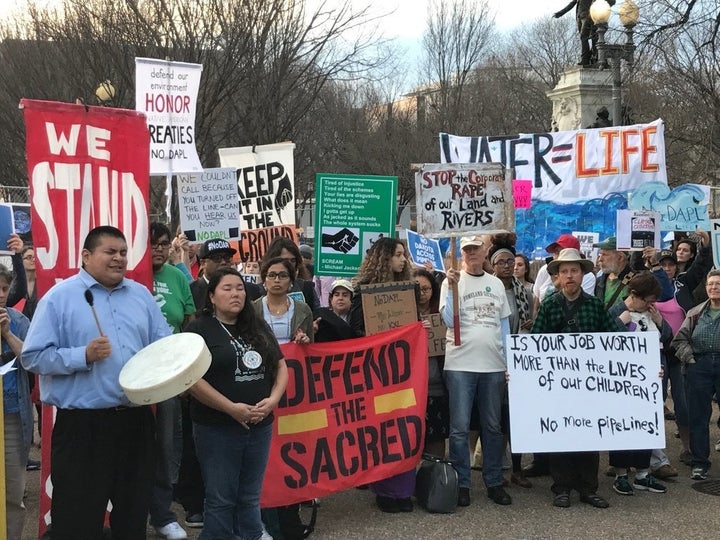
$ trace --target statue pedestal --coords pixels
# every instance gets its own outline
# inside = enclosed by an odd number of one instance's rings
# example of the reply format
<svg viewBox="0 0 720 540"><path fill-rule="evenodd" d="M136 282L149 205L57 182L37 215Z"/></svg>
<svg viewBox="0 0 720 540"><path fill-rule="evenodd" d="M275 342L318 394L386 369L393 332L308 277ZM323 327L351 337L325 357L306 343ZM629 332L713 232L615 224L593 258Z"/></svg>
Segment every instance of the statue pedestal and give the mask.
<svg viewBox="0 0 720 540"><path fill-rule="evenodd" d="M612 70L608 69L602 70L577 66L565 70L557 86L546 94L553 104L552 121L552 129L558 131L574 130L587 128L595 121L598 109L603 106L612 112Z"/></svg>

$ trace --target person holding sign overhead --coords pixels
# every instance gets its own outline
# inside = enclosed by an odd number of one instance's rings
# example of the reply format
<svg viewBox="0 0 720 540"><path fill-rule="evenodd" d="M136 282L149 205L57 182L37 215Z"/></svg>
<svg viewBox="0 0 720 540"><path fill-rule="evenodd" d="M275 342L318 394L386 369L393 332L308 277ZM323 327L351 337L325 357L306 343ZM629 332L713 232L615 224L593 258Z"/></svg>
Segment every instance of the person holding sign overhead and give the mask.
<svg viewBox="0 0 720 540"><path fill-rule="evenodd" d="M511 313L502 281L484 270L491 238L483 236L462 237L460 244L464 269L460 271L453 269L447 270L447 278L442 285L440 300L440 310L444 321L448 328L444 369L450 408L450 451L449 458L458 474L458 506L470 506L470 458L468 450L468 432L473 405L477 406L483 455L483 477L489 498L499 505L510 505L512 500L503 487L502 462L505 444L505 437L502 430L502 403L506 385L506 365L504 351L504 336L509 334L509 317ZM461 345L454 345L453 293L450 286L457 282Z"/></svg>
<svg viewBox="0 0 720 540"><path fill-rule="evenodd" d="M561 251L556 259L547 264L550 275L557 275L557 291L541 303L537 316L531 330L533 334L544 333L619 332L619 325L608 313L601 300L582 290L583 275L592 272L593 265L591 261L582 258L579 251L573 248L566 248ZM605 499L597 495L598 481L599 452L574 452L552 453L547 456L553 483L551 489L555 495L553 502L553 506L565 508L571 506L570 493L573 488L579 492L581 501L597 508L606 508L610 505Z"/></svg>

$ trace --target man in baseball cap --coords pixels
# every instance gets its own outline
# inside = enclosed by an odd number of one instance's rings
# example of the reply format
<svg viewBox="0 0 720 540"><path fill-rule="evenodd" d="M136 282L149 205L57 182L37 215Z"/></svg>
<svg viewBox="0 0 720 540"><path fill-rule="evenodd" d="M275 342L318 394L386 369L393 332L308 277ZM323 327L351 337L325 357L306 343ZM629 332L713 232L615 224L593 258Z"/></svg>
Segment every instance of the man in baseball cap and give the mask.
<svg viewBox="0 0 720 540"><path fill-rule="evenodd" d="M203 260L208 258L217 260L215 262L219 263L226 258L228 265L231 261L233 256L237 251L232 247L228 241L219 238L205 241L202 245L199 251L199 259Z"/></svg>
<svg viewBox="0 0 720 540"><path fill-rule="evenodd" d="M571 248L575 249L579 251L580 249L580 243L578 239L571 234L563 234L558 237L558 239L550 244L546 247L546 251L551 254L554 254L562 249Z"/></svg>

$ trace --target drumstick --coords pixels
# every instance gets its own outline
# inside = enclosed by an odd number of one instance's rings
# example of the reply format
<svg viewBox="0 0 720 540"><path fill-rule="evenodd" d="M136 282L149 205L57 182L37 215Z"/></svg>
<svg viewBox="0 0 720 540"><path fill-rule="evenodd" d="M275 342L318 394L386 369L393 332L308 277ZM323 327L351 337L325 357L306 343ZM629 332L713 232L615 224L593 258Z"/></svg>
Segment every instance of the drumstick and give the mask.
<svg viewBox="0 0 720 540"><path fill-rule="evenodd" d="M90 289L86 289L84 294L85 298L91 309L98 329L102 337L105 335L101 327L96 311L94 307L94 298L92 293Z"/></svg>

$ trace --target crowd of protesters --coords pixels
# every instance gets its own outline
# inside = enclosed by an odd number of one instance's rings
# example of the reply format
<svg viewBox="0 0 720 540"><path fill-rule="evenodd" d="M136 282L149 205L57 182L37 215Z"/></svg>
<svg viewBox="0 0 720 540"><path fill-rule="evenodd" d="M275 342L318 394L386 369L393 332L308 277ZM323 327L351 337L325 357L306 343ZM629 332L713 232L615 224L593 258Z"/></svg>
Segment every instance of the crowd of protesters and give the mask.
<svg viewBox="0 0 720 540"><path fill-rule="evenodd" d="M713 270L708 234L681 239L669 250L619 251L614 237L598 242L598 267L580 254L578 238L566 233L546 247L549 257L541 267L516 251L514 234L466 236L459 241L460 265L441 274L430 266L413 269L404 241L381 237L367 252L355 279L313 275L312 247L276 237L261 261L237 262L237 250L223 239L192 246L182 233L173 235L164 224L150 224L154 293L127 278L127 243L122 232L112 227L93 228L83 243L81 270L37 299L33 250L14 235L10 238L13 272L0 265L0 323L3 363L21 359L4 378L7 539L20 538L24 519L23 497L33 425L31 390L38 374L41 402L58 408L52 435L52 539L95 539L101 536L108 502L113 502L109 520L113 538L144 538L148 521L158 534L170 540L188 538L184 527L203 528L200 538L293 539L260 511L260 490L269 452L274 412L289 380L280 344L340 341L365 335L361 285L414 280L419 319L438 312L448 328L445 356L429 358L425 452L450 460L458 475L458 506L470 506L473 431L479 433L478 447L487 497L498 505L510 505L509 483L530 489L532 476L552 475L552 505L569 508L573 489L584 503L600 509L610 505L599 493L599 452L536 453L523 469L520 454L511 454L511 480L504 478L504 460L510 440L504 337L512 333L656 331L661 344L663 397L672 396L673 409L666 407L666 419L675 421L682 444L681 462L691 467L691 479L707 479L711 444L708 426L713 402L720 389L720 271ZM210 369L188 394L162 402L155 408L132 406L118 384L119 371L132 355L157 339L185 330L202 336L212 355ZM680 474L661 449L610 452L612 488L618 495L667 492L660 480ZM380 512L391 513L414 511L415 468L369 485ZM103 332L81 297L90 291ZM182 520L170 509L174 499L186 510ZM462 340L456 346L453 336L457 322Z"/></svg>

